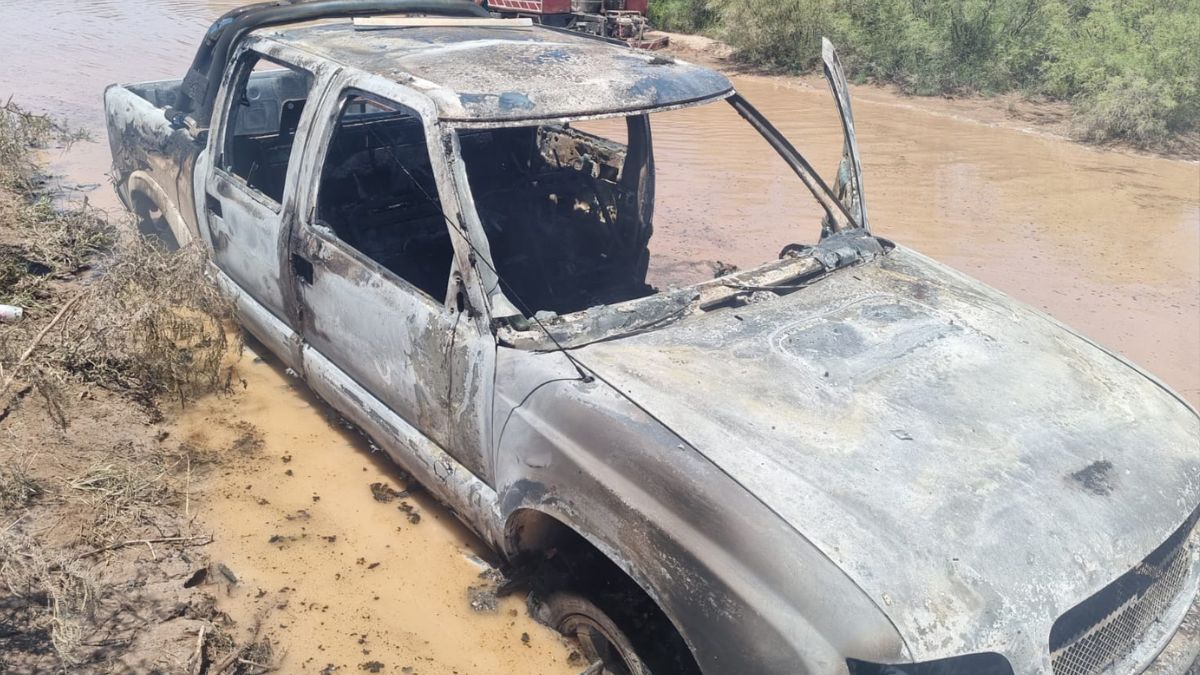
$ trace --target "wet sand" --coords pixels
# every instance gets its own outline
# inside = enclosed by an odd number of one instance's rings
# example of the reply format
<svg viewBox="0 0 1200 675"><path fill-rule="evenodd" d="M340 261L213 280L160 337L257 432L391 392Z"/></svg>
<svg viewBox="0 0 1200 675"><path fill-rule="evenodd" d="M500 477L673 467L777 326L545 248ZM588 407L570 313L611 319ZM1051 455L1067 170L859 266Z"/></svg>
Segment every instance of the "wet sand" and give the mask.
<svg viewBox="0 0 1200 675"><path fill-rule="evenodd" d="M262 635L286 650L286 672L317 672L332 664L344 672L359 672L363 664L382 663L390 673L408 667L422 674L481 673L576 674L580 668L568 665L570 650L555 632L529 619L519 595L501 599L493 611L478 611L471 606L470 588L490 586L480 575L491 569L475 537L453 517L403 476L383 453L375 453L366 439L338 424L336 415L293 378L249 352L236 365L237 391L232 398L211 398L183 416L174 435L199 448L229 448L202 485L199 529L217 535L206 552L233 572L239 583L217 592L219 606L246 627L262 616ZM377 501L370 487L374 483L415 493L386 502Z"/></svg>
<svg viewBox="0 0 1200 675"><path fill-rule="evenodd" d="M199 505L204 523L219 535L213 551L242 581L222 603L245 623L264 608L275 607L264 625L288 651L287 672L316 672L331 662L351 671L376 659L394 672L407 665L422 673L565 673L566 647L528 618L519 601L504 601L495 615L478 615L468 607L467 588L478 582L477 543L450 515L421 495L410 500L423 517L413 526L396 505L373 501L369 483L402 484L390 463L336 423L325 409L285 375L248 357L238 367L247 387L232 399L213 399L185 414L179 433L221 444L244 421L261 430L265 444L258 454L223 468ZM1200 403L1200 167L1196 163L1102 151L1053 137L961 119L937 105L856 86L853 91L874 231L971 274L1039 308L1156 374L1194 403ZM111 82L180 77L208 20L238 1L12 0L0 4L0 22L8 33L0 48L0 97L65 117L93 131L97 142L79 144L66 156L52 156L63 183L102 207L118 208L105 175L110 162L100 106L103 87ZM654 128L661 166L655 249L668 262L691 259L694 272L715 261L746 265L773 256L784 242L813 240L818 226L815 209L796 198L799 185L779 164L744 151L745 131L736 115L714 110L665 115ZM818 167L831 173L840 152L840 135L828 92L786 77L736 76L736 84ZM739 231L728 226L730 219L749 224Z"/></svg>

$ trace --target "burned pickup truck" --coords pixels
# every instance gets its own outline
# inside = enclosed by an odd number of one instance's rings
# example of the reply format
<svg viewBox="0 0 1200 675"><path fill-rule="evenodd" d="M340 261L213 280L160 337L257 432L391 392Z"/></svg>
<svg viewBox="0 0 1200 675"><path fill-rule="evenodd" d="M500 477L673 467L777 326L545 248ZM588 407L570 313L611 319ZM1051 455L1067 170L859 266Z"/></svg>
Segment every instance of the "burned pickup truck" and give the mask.
<svg viewBox="0 0 1200 675"><path fill-rule="evenodd" d="M590 673L941 675L1184 673L1196 656L1197 506L1200 502L1200 419L1181 399L1147 374L1036 311L872 232L847 87L831 45L825 47L826 72L845 134L843 158L831 187L722 74L675 59L548 27L494 19L471 3L448 0L323 0L259 5L234 11L213 24L184 80L110 87L105 99L118 192L164 239L209 250L212 275L234 299L244 328L450 507L528 581L535 615L577 641ZM720 269L694 284L659 284L652 275L669 218L655 192L671 178L653 128L663 116L719 108L730 112L792 180L776 196L811 195L814 243L784 245L755 265ZM752 240L761 223L730 220L723 226ZM750 151L696 136L716 154Z"/></svg>

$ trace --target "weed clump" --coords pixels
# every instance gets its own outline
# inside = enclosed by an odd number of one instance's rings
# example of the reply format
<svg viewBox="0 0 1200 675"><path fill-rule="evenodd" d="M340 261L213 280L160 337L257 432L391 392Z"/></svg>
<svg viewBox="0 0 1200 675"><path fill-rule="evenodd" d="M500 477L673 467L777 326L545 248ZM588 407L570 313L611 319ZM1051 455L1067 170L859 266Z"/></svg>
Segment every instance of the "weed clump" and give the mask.
<svg viewBox="0 0 1200 675"><path fill-rule="evenodd" d="M230 347L224 324L230 313L229 304L204 277L205 257L195 245L170 254L142 238L128 238L104 256L90 259L99 272L72 293L52 295L34 305L44 316L57 309L47 325L33 322L8 329L0 339L0 363L8 374L1 397L19 375L31 382L57 416L64 406L58 391L66 382L81 381L127 395L150 406L161 396L182 403L221 387L221 364Z"/></svg>
<svg viewBox="0 0 1200 675"><path fill-rule="evenodd" d="M20 460L0 464L0 512L11 511L27 507L45 492L40 482L32 476L29 467L35 456L31 456Z"/></svg>
<svg viewBox="0 0 1200 675"><path fill-rule="evenodd" d="M91 139L85 130L72 128L60 121L47 116L30 113L9 100L0 109L0 187L21 194L27 195L36 192L40 187L40 173L34 152L40 149L46 149L56 145L68 147L73 143Z"/></svg>
<svg viewBox="0 0 1200 675"><path fill-rule="evenodd" d="M88 633L87 628L96 614L98 587L94 576L86 564L75 558L52 554L31 538L5 530L0 532L0 582L14 597L25 600L28 607L42 606L49 610L31 617L32 628L48 637L55 652L64 665L71 666L78 664L78 653Z"/></svg>
<svg viewBox="0 0 1200 675"><path fill-rule="evenodd" d="M229 348L224 322L230 315L230 305L204 277L206 260L202 251L194 245L170 254L146 239L136 238L119 246L112 256L102 261L104 274L85 291L87 301L64 322L42 355L45 366L147 402L161 396L173 399L181 405L198 396L216 390L222 385L221 364Z"/></svg>
<svg viewBox="0 0 1200 675"><path fill-rule="evenodd" d="M0 414L11 406L14 395L36 391L60 426L66 426L68 414L62 387L73 382L83 382L124 394L152 408L160 397L181 403L221 387L221 363L229 348L224 324L232 309L206 277L206 256L196 244L171 253L135 234L132 227L118 229L99 211L84 203L59 205L39 188L33 150L52 142L70 143L85 136L56 121L28 113L10 103L0 109L0 189L7 188L8 195L0 195L0 220L8 226L0 232L0 303L21 306L29 319L0 332Z"/></svg>
<svg viewBox="0 0 1200 675"><path fill-rule="evenodd" d="M128 448L116 448L115 456L108 461L92 465L67 483L82 505L91 509L92 526L80 537L84 542L100 547L123 537L136 526L152 523L154 514L161 508L179 503L179 491L161 462L142 459Z"/></svg>

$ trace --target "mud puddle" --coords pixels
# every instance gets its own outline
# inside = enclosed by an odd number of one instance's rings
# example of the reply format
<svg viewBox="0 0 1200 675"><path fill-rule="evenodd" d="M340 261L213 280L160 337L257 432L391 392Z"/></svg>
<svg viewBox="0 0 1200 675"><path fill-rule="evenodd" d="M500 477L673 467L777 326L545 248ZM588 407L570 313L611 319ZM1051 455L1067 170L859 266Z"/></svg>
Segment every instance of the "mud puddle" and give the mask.
<svg viewBox="0 0 1200 675"><path fill-rule="evenodd" d="M247 629L261 619L261 633L286 653L280 666L284 672L396 672L463 674L520 673L555 675L580 672L567 663L571 651L556 633L528 618L522 594L493 600L489 569L476 540L458 521L407 479L385 455L374 452L361 436L340 426L333 412L308 394L303 385L248 350L237 366L233 399L209 399L182 416L173 435L197 447L228 448L204 485L199 527L217 534L207 552L235 578L213 574L219 606Z"/></svg>

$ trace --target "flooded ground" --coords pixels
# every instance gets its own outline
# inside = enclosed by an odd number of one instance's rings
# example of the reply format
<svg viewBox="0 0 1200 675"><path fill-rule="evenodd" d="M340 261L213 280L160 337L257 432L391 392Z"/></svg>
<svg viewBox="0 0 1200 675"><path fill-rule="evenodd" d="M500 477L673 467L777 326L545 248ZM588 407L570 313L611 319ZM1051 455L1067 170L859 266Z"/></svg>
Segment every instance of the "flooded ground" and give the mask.
<svg viewBox="0 0 1200 675"><path fill-rule="evenodd" d="M579 668L567 665L570 651L556 633L530 620L519 596L505 597L491 606L494 583L483 577L490 570L474 537L452 516L410 482L383 453L374 454L364 438L340 425L334 413L276 365L248 354L237 365L238 387L233 400L214 398L184 416L177 433L195 447L243 447L244 453L226 453L216 469L215 489L205 490L202 520L217 536L206 552L233 572L239 583L218 594L220 607L247 625L263 616L262 635L286 649L287 672L320 672L332 665L340 672L357 672L382 663L383 671L433 674L478 673L578 674Z"/></svg>
<svg viewBox="0 0 1200 675"><path fill-rule="evenodd" d="M1111 152L996 124L996 110L987 111L982 124L940 99L903 98L872 87L855 87L854 95L875 231L939 259L1036 306L1151 371L1195 403L1200 403L1200 167L1196 163ZM104 186L86 193L95 204L117 207L105 176L109 162L99 97L109 83L181 77L206 24L239 0L8 0L0 5L0 21L8 37L0 46L0 97L16 96L22 104L62 115L94 131L98 142L77 145L59 166L68 185ZM684 112L658 119L654 135L661 149L660 201L694 205L680 213L693 218L716 212L768 223L776 239L806 241L817 228L810 215L788 216L777 207L779 198L793 192L794 179L738 146L741 124L734 115ZM818 167L832 168L840 148L829 94L810 80L739 75L733 79L744 95L764 111ZM728 250L758 253L728 228L716 229L669 218L662 210L657 245L697 259L729 258ZM694 206L698 198L715 192L734 196L721 210Z"/></svg>
<svg viewBox="0 0 1200 675"><path fill-rule="evenodd" d="M878 233L965 271L1041 309L1156 374L1194 403L1200 403L1200 166L1194 163L1102 151L1052 137L973 121L922 99L904 99L870 88L854 89L872 224ZM220 535L213 551L242 581L222 602L244 617L272 608L263 630L273 631L288 651L288 671L318 672L331 663L352 671L371 660L421 673L565 673L568 650L528 618L518 601L504 601L493 615L470 610L467 588L478 583L477 544L448 514L420 495L406 499L422 517L413 525L395 503L376 502L367 486L376 481L402 488L397 472L274 367L247 357L238 368L247 385L234 399L214 400L187 415L180 433L219 442L243 421L262 431L260 453L226 469L203 506L205 522ZM189 0L5 0L0 7L6 38L0 45L0 98L65 117L93 131L98 142L80 144L55 163L65 183L104 208L118 208L105 176L109 163L101 106L102 89L109 83L180 77L209 19L240 2ZM655 120L661 167L656 249L670 258L748 264L790 241L812 241L819 227L810 207L783 208L799 185L778 166L745 150L740 119L723 111L687 111ZM832 170L840 150L840 137L829 94L798 79L739 75L734 82L819 167ZM720 226L728 218L750 223L748 230Z"/></svg>

